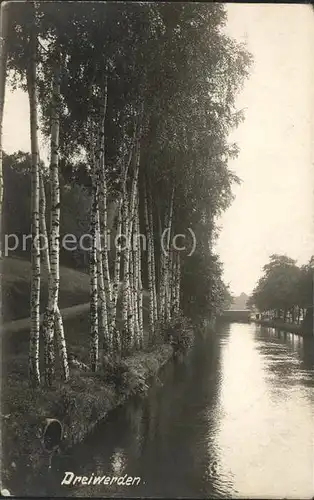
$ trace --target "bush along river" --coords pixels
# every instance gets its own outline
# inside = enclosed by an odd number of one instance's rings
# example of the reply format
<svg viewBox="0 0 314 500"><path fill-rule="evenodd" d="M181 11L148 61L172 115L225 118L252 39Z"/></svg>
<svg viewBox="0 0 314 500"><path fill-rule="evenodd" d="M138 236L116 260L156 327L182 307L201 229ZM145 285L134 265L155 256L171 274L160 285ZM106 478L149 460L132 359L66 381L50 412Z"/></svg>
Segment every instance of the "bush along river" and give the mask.
<svg viewBox="0 0 314 500"><path fill-rule="evenodd" d="M98 425L86 439L67 453L54 456L50 468L46 468L35 476L26 470L20 474L14 493L24 492L49 496L142 497L188 497L192 498L225 497L286 497L304 498L313 496L313 430L312 425L314 394L314 366L313 339L303 338L258 325L233 323L217 326L216 331L197 341L186 357L168 362L145 398L131 400L125 405L111 412L106 420Z"/></svg>

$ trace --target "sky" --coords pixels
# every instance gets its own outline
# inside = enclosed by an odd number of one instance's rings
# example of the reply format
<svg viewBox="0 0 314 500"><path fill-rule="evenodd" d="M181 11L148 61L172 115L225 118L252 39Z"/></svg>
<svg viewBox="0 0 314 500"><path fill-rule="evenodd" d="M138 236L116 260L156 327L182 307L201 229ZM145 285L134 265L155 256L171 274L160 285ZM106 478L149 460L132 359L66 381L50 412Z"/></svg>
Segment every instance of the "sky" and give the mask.
<svg viewBox="0 0 314 500"><path fill-rule="evenodd" d="M221 232L216 248L224 264L224 276L233 293L250 293L261 274L261 269L272 253L287 254L302 264L306 262L314 252L314 171L313 167L314 69L313 49L314 45L314 10L309 6L304 5L264 4L229 4L227 32L236 39L247 43L247 47L254 57L254 63L251 74L237 100L238 109L245 108L246 119L232 135L231 139L238 143L241 151L239 157L228 166L243 180L242 186L234 188L235 200L219 221Z"/></svg>
<svg viewBox="0 0 314 500"><path fill-rule="evenodd" d="M235 200L218 222L222 229L216 247L224 266L224 277L234 294L250 293L261 274L261 269L272 253L282 253L296 259L299 264L305 263L314 252L314 171L313 167L314 153L311 132L313 137L314 98L314 60L312 52L314 45L314 15L310 6L293 4L227 4L228 18L227 32L237 40L245 42L254 59L251 75L237 99L237 109L245 109L246 119L229 139L238 143L240 150L238 158L230 163L230 167L242 180L242 184L234 188ZM20 149L29 152L29 108L26 94L19 91L12 92L7 87L4 114L4 151L11 153ZM48 158L40 141L42 160Z"/></svg>

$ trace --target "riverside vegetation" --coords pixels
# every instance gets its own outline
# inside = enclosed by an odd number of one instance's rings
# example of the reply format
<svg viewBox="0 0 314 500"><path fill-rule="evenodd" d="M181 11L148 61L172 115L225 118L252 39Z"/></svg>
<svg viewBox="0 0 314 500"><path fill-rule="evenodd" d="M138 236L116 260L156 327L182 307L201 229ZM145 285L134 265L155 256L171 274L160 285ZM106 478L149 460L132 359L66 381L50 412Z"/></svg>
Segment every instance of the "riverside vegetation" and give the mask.
<svg viewBox="0 0 314 500"><path fill-rule="evenodd" d="M308 263L300 267L297 265L295 260L285 255L279 255L275 254L270 256L270 260L263 268L263 275L259 280L251 296L248 301L248 306L255 306L262 314L260 321L271 326L275 326L281 329L297 333L313 336L313 302L314 292L313 288L314 278L314 256L311 257Z"/></svg>
<svg viewBox="0 0 314 500"><path fill-rule="evenodd" d="M28 289L23 281L23 294L17 277L3 282L4 309L10 320L15 319L14 304L17 296L24 314L30 317L30 328L10 340L12 349L4 361L3 422L5 478L18 471L18 461L26 460L36 468L41 455L39 422L45 417L57 418L63 422L69 445L81 440L97 421L128 396L146 393L149 379L172 355L184 352L192 343L196 327L204 318L213 319L222 308L230 293L222 278L222 265L212 248L218 233L217 218L232 202L232 184L240 181L228 167L228 161L238 154L237 146L228 140L229 133L243 120L243 113L235 108L235 98L249 72L251 57L244 46L225 34L226 12L223 4L163 3L70 3L28 2L6 4L2 7L0 136L1 140L6 76L12 85L28 92L30 114L30 155L21 151L9 156L1 153L1 200L4 234L31 234L30 247L16 249L31 260ZM89 282L79 292L78 304L88 293L89 313L63 319L65 269L61 265L79 267ZM90 249L65 252L59 243L66 232L76 236L89 233ZM39 148L38 129L50 146L50 166L46 166ZM2 237L2 276L8 263L17 262L13 250L7 258L6 240ZM111 230L118 236L115 248L109 248L106 237ZM50 243L41 249L38 244L40 236ZM193 232L196 247L188 240L189 228ZM74 306L74 289L68 304ZM141 243L140 235L145 235L145 244ZM124 238L133 244L123 245ZM40 325L41 310L45 314Z"/></svg>

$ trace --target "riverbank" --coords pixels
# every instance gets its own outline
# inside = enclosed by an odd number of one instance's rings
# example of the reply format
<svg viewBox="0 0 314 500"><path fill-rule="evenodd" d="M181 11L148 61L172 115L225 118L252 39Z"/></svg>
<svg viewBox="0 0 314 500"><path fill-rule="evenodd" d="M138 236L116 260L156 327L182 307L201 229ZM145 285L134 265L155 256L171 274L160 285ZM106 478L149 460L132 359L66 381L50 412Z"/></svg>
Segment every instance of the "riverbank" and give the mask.
<svg viewBox="0 0 314 500"><path fill-rule="evenodd" d="M110 411L125 403L130 396L146 393L152 377L156 377L159 370L172 358L174 351L170 344L162 344L147 352L138 352L120 361L113 366L107 363L96 373L88 372L72 371L70 380L66 384L59 381L52 389L40 388L33 390L29 388L27 379L10 375L6 379L2 395L2 413L1 417L2 441L2 486L14 485L14 477L27 467L35 471L39 471L47 466L51 455L44 450L43 443L43 432L45 428L47 418L56 419L60 422L63 428L63 440L60 446L63 453L84 439L101 420L105 419Z"/></svg>
<svg viewBox="0 0 314 500"><path fill-rule="evenodd" d="M38 472L49 464L52 455L44 450L43 439L48 418L57 422L56 431L62 427L63 436L61 444L61 453L65 452L84 439L100 421L106 418L108 413L124 403L131 395L145 395L152 378L156 378L159 371L176 353L176 347L181 346L185 349L184 323L173 324L170 338L162 337L154 347L146 348L142 351L135 351L127 358L111 363L104 352L100 349L100 359L104 361L97 373L71 367L69 380L66 384L57 378L53 387L49 389L42 387L34 390L30 388L28 380L29 318L21 316L28 310L25 293L22 300L18 300L15 292L20 291L20 284L16 274L17 266L21 266L23 284L27 281L29 266L21 259L6 260L12 266L6 266L6 285L3 289L11 292L6 297L8 303L16 302L25 304L20 311L13 311L13 307L8 308L15 320L8 321L2 325L2 371L2 399L1 418L2 440L2 485L14 491L14 479L26 469ZM74 354L84 365L89 365L90 329L89 320L88 283L85 274L70 270L64 277L68 279L67 287L71 286L83 293L74 294L71 301L61 301L61 306L69 306L61 309L68 351ZM144 346L148 346L148 292L144 289L143 300ZM43 346L40 345L40 369L43 374ZM57 355L56 364L57 377L59 372L59 361ZM64 297L67 289L64 281ZM123 327L118 319L118 328ZM74 298L79 301L73 305ZM43 288L47 284L43 279ZM58 350L55 344L56 356Z"/></svg>
<svg viewBox="0 0 314 500"><path fill-rule="evenodd" d="M31 265L29 261L19 257L5 257L1 262L0 268L1 274L1 291L2 295L1 312L1 318L3 323L12 322L18 320L23 320L30 316L30 301ZM60 266L60 282L59 305L60 309L63 309L89 302L89 275L81 271L63 266ZM46 270L42 268L41 277L40 312L43 313L47 304L48 292L48 278Z"/></svg>
<svg viewBox="0 0 314 500"><path fill-rule="evenodd" d="M302 326L301 324L299 325L291 323L287 323L280 320L257 319L256 319L254 317L251 321L262 326L271 327L269 328L274 328L291 333L292 333L305 337L309 337L311 336L311 332L306 332L302 330Z"/></svg>

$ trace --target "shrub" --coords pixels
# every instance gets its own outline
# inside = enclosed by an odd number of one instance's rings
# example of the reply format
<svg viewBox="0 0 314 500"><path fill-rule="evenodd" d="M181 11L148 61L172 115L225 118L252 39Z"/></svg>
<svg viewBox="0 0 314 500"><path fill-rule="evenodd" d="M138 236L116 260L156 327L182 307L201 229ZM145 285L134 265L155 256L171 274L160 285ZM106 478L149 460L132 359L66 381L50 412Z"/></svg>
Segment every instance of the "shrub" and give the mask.
<svg viewBox="0 0 314 500"><path fill-rule="evenodd" d="M134 368L132 368L123 360L119 360L115 362L111 361L107 359L104 368L104 378L108 384L113 384L117 392L124 395L128 397L136 395L145 395L147 391L148 387L146 383L145 376Z"/></svg>
<svg viewBox="0 0 314 500"><path fill-rule="evenodd" d="M194 335L192 325L188 319L180 313L179 313L170 320L171 321L163 325L161 331L164 342L171 344L174 350L174 354L179 354L184 352L192 346L194 339Z"/></svg>

